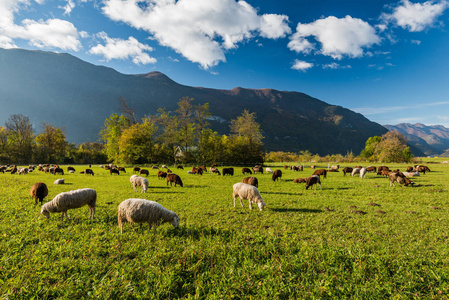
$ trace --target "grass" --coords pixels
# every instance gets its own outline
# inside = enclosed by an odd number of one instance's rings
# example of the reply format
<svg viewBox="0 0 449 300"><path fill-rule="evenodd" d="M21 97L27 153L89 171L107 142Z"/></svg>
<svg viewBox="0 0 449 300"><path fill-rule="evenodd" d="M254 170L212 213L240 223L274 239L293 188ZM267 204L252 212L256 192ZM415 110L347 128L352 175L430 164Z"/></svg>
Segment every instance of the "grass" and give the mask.
<svg viewBox="0 0 449 300"><path fill-rule="evenodd" d="M189 175L183 170L175 172L183 179L184 187L167 187L165 181L157 179L155 170L150 171L148 194L134 193L129 180L131 168L126 175L114 176L94 165L95 177L78 174L64 174L66 185L53 185L56 176L36 172L23 176L0 173L0 295L2 299L63 298L178 299L290 299L313 298L329 299L346 298L407 298L446 298L449 294L449 253L447 245L449 236L448 196L449 166L437 161L428 165L433 172L413 179L415 187L390 187L388 180L371 173L363 180L358 177L343 176L342 172L328 174L328 179L322 179L322 190L305 190L304 184L293 184L293 178L310 176L312 169L306 168L302 173L283 169L282 181L273 183L269 174L258 175L260 191L267 205L263 212L249 210L247 200L233 208L232 185L244 177L237 167L235 176ZM49 220L39 215L40 209L29 196L30 186L39 181L45 182L49 188L48 202L60 192L87 187L95 189L98 195L96 218L90 221L88 207L68 211L69 220L60 221L60 214L53 214ZM176 230L167 223L159 227L156 235L145 225L132 227L125 223L123 236L119 231L116 217L118 204L128 198L143 198L156 201L181 216L180 227ZM390 164L390 168L403 170L407 166ZM74 166L81 171L86 166ZM282 166L272 165L273 170Z"/></svg>

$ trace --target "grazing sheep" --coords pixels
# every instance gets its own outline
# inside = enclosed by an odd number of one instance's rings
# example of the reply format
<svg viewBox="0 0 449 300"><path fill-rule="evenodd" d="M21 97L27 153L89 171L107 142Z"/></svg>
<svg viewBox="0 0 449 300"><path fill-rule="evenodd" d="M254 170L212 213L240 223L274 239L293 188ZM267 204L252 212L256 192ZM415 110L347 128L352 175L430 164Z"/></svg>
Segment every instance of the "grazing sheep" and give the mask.
<svg viewBox="0 0 449 300"><path fill-rule="evenodd" d="M390 169L386 166L379 166L377 170L377 175L381 175L383 170L390 171Z"/></svg>
<svg viewBox="0 0 449 300"><path fill-rule="evenodd" d="M316 165L311 165L311 169L315 169L316 167Z"/></svg>
<svg viewBox="0 0 449 300"><path fill-rule="evenodd" d="M20 175L24 174L22 175L28 174L29 170L28 168L22 168L24 167L18 169L18 174Z"/></svg>
<svg viewBox="0 0 449 300"><path fill-rule="evenodd" d="M409 165L406 169L406 172L412 172L414 168L410 166Z"/></svg>
<svg viewBox="0 0 449 300"><path fill-rule="evenodd" d="M266 173L273 173L272 169L268 167L265 169Z"/></svg>
<svg viewBox="0 0 449 300"><path fill-rule="evenodd" d="M214 167L210 167L209 172L212 173L217 173L218 175L222 175L221 174L218 168Z"/></svg>
<svg viewBox="0 0 449 300"><path fill-rule="evenodd" d="M405 175L400 172L399 173L393 172L392 171L389 175L390 187L393 186L395 186L394 182L398 182L400 184L406 186L410 185L413 186L414 184L411 180L405 177Z"/></svg>
<svg viewBox="0 0 449 300"><path fill-rule="evenodd" d="M157 166L153 166L150 168L155 169L159 169L159 167Z"/></svg>
<svg viewBox="0 0 449 300"><path fill-rule="evenodd" d="M159 170L157 174L158 179L162 179L167 177L167 173L160 170Z"/></svg>
<svg viewBox="0 0 449 300"><path fill-rule="evenodd" d="M246 177L244 178L243 178L242 182L256 187L258 188L258 179L255 177Z"/></svg>
<svg viewBox="0 0 449 300"><path fill-rule="evenodd" d="M234 174L234 168L230 167L228 168L223 168L222 172L223 176L228 175L233 176Z"/></svg>
<svg viewBox="0 0 449 300"><path fill-rule="evenodd" d="M368 166L366 169L367 172L376 172L376 169L378 169L374 166Z"/></svg>
<svg viewBox="0 0 449 300"><path fill-rule="evenodd" d="M96 203L97 194L95 190L88 188L73 190L69 192L57 194L53 199L53 200L43 205L41 209L41 214L43 214L46 218L50 218L50 213L62 212L61 219L63 222L64 214L68 219L67 210L72 209L79 208L85 205L88 205L90 209L90 218L94 219Z"/></svg>
<svg viewBox="0 0 449 300"><path fill-rule="evenodd" d="M120 175L120 173L118 169L110 169L109 172L110 170L110 175L111 175L115 174Z"/></svg>
<svg viewBox="0 0 449 300"><path fill-rule="evenodd" d="M415 177L420 176L420 173L418 172L403 172L401 173L405 175L403 176L410 177Z"/></svg>
<svg viewBox="0 0 449 300"><path fill-rule="evenodd" d="M18 168L14 165L11 170L10 173L11 174L13 174L17 172L18 170Z"/></svg>
<svg viewBox="0 0 449 300"><path fill-rule="evenodd" d="M203 172L206 172L207 170L206 166L204 165L203 165L199 167L202 171L203 169Z"/></svg>
<svg viewBox="0 0 449 300"><path fill-rule="evenodd" d="M306 182L306 178L297 178L293 180L293 183L305 183Z"/></svg>
<svg viewBox="0 0 449 300"><path fill-rule="evenodd" d="M272 180L275 181L280 178L282 177L282 171L280 170L275 170L272 175Z"/></svg>
<svg viewBox="0 0 449 300"><path fill-rule="evenodd" d="M351 171L351 176L353 176L357 174L361 174L360 173L361 168L354 168L352 172Z"/></svg>
<svg viewBox="0 0 449 300"><path fill-rule="evenodd" d="M249 207L251 211L252 209L252 205L250 204L254 203L257 204L261 212L265 208L265 204L257 188L257 187L244 183L237 183L233 185L233 189L234 207L235 209L235 204L236 198L238 195L242 208L243 206L242 200L244 199L248 199L249 203Z"/></svg>
<svg viewBox="0 0 449 300"><path fill-rule="evenodd" d="M261 172L259 173L263 174L263 167L260 165L255 165L257 166L253 167L253 171L254 173Z"/></svg>
<svg viewBox="0 0 449 300"><path fill-rule="evenodd" d="M63 178L61 179L56 179L54 182L55 185L64 184L65 184L65 180Z"/></svg>
<svg viewBox="0 0 449 300"><path fill-rule="evenodd" d="M203 175L203 169L201 168L193 167L192 170L193 174L196 174Z"/></svg>
<svg viewBox="0 0 449 300"><path fill-rule="evenodd" d="M53 171L53 173L51 174L55 175L57 174L64 175L64 172L62 168L56 167Z"/></svg>
<svg viewBox="0 0 449 300"><path fill-rule="evenodd" d="M313 175L310 177L306 178L306 190L311 186L315 185L315 191L317 188L317 184L320 184L320 189L322 189L321 185L320 176L318 175Z"/></svg>
<svg viewBox="0 0 449 300"><path fill-rule="evenodd" d="M30 196L35 199L35 205L36 205L38 201L42 204L43 200L48 194L48 189L45 183L39 182L33 185L30 190Z"/></svg>
<svg viewBox="0 0 449 300"><path fill-rule="evenodd" d="M317 171L316 169L312 175L316 175L323 176L325 179L327 175L327 171L324 169L317 169Z"/></svg>
<svg viewBox="0 0 449 300"><path fill-rule="evenodd" d="M339 165L334 165L332 166L331 166L330 170L334 171L338 171L339 169Z"/></svg>
<svg viewBox="0 0 449 300"><path fill-rule="evenodd" d="M282 166L285 168L283 169L288 169L288 166L286 165Z"/></svg>
<svg viewBox="0 0 449 300"><path fill-rule="evenodd" d="M430 170L427 166L423 166L419 165L421 166L416 166L414 169L415 172L419 172L425 174L426 172L430 172Z"/></svg>
<svg viewBox="0 0 449 300"><path fill-rule="evenodd" d="M140 167L136 167L138 166L134 167L133 168L133 173L139 173L140 169Z"/></svg>
<svg viewBox="0 0 449 300"><path fill-rule="evenodd" d="M126 169L123 167L119 167L116 169L120 172L126 173Z"/></svg>
<svg viewBox="0 0 449 300"><path fill-rule="evenodd" d="M345 175L346 177L346 173L352 173L353 169L354 168L349 167L345 167L343 170L344 177Z"/></svg>
<svg viewBox="0 0 449 300"><path fill-rule="evenodd" d="M194 174L193 171L189 170L188 172L187 170L187 174Z"/></svg>
<svg viewBox="0 0 449 300"><path fill-rule="evenodd" d="M172 172L169 168L168 170L167 168L166 173L172 173Z"/></svg>
<svg viewBox="0 0 449 300"><path fill-rule="evenodd" d="M148 179L136 175L132 175L130 178L130 181L132 184L134 191L137 192L137 188L139 185L142 189L142 192L145 193L147 192L149 184Z"/></svg>
<svg viewBox="0 0 449 300"><path fill-rule="evenodd" d="M169 168L165 165L162 165L161 168L163 168L167 169Z"/></svg>
<svg viewBox="0 0 449 300"><path fill-rule="evenodd" d="M131 198L132 199L127 199L120 203L118 207L118 224L121 235L123 232L123 223L128 222L132 228L132 223L149 223L148 233L152 226L154 230L155 235L157 227L162 224L168 222L173 225L174 228L178 228L180 219L176 213L165 208L160 204L156 202L143 199L139 199Z"/></svg>
<svg viewBox="0 0 449 300"><path fill-rule="evenodd" d="M145 175L147 178L149 174L149 171L145 169L140 169L139 174L140 175Z"/></svg>
<svg viewBox="0 0 449 300"><path fill-rule="evenodd" d="M242 167L242 173L243 175L247 174L247 173L252 175L252 171L248 168L244 167L243 169Z"/></svg>
<svg viewBox="0 0 449 300"><path fill-rule="evenodd" d="M172 183L175 183L175 188L177 184L183 187L183 184L181 178L177 175L173 173L169 173L171 174L167 174L167 186L170 181L170 186L172 186Z"/></svg>
<svg viewBox="0 0 449 300"><path fill-rule="evenodd" d="M365 178L366 172L367 174L367 169L365 168L361 168L360 171L360 178L363 178L361 179Z"/></svg>
<svg viewBox="0 0 449 300"><path fill-rule="evenodd" d="M179 165L177 165L177 169L181 169L184 170L183 166Z"/></svg>
<svg viewBox="0 0 449 300"><path fill-rule="evenodd" d="M73 166L68 166L67 168L67 172L71 173L69 172L71 171L75 172L76 171L75 168L71 167Z"/></svg>

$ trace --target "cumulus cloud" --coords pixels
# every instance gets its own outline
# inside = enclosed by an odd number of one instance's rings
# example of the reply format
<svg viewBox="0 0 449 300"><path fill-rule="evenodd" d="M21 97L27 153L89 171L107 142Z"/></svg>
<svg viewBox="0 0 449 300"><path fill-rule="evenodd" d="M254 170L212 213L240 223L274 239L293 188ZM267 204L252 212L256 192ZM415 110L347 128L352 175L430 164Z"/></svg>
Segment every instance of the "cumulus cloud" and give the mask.
<svg viewBox="0 0 449 300"><path fill-rule="evenodd" d="M42 48L46 47L77 51L81 48L81 44L78 38L79 36L78 32L74 25L67 21L59 19L38 20L38 21L27 19L23 20L20 24L15 24L14 15L24 8L30 5L30 0L16 0L14 1L0 1L0 36L2 36L0 46L6 45L7 47L14 46L14 39L21 39L29 41L30 44L36 47ZM40 0L34 0L40 5L44 2Z"/></svg>
<svg viewBox="0 0 449 300"><path fill-rule="evenodd" d="M298 23L295 33L291 36L291 40L288 45L289 49L298 53L308 54L313 51L323 55L330 56L335 59L342 59L344 55L353 58L361 57L365 54L363 48L369 48L375 44L379 44L381 40L377 35L375 29L369 24L363 20L347 16L344 18L338 18L332 16L306 24ZM307 39L312 38L322 46L318 49L316 44Z"/></svg>
<svg viewBox="0 0 449 300"><path fill-rule="evenodd" d="M225 0L103 0L103 13L114 21L122 21L133 27L147 31L162 45L173 49L191 61L200 64L203 68L207 69L216 65L220 62L226 61L225 54L226 50L237 48L238 44L257 36L273 39L284 37L291 32L288 23L288 17L284 15L268 14L259 15L255 8L244 1Z"/></svg>
<svg viewBox="0 0 449 300"><path fill-rule="evenodd" d="M108 62L112 59L131 59L136 64L150 64L158 62L156 59L150 56L147 52L153 51L152 47L143 44L133 37L129 37L128 40L125 40L117 38L111 38L104 32L100 32L97 36L103 40L107 44L103 45L99 44L89 50L89 53L98 55L102 55Z"/></svg>
<svg viewBox="0 0 449 300"><path fill-rule="evenodd" d="M296 59L295 60L293 66L291 68L295 70L304 71L305 71L313 67L315 65L312 63L310 63Z"/></svg>
<svg viewBox="0 0 449 300"><path fill-rule="evenodd" d="M422 3L412 3L408 0L402 0L399 6L393 8L393 12L389 14L384 12L381 17L386 23L390 22L399 26L412 32L417 32L425 30L427 28L432 27L436 23L438 18L448 6L448 2L444 0L437 2L433 1L429 1Z"/></svg>

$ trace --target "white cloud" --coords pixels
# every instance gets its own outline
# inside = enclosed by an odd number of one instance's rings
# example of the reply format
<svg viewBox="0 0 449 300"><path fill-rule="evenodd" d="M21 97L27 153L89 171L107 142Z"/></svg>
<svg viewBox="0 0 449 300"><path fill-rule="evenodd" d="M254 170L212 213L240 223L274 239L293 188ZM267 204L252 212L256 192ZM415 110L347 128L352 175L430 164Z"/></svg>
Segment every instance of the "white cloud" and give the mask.
<svg viewBox="0 0 449 300"><path fill-rule="evenodd" d="M437 2L433 1L429 1L422 3L412 3L408 0L402 0L400 5L394 8L392 14L383 13L380 18L387 22L391 22L399 26L412 32L417 32L425 30L425 29L433 26L436 22L438 18L448 6L448 2L444 0Z"/></svg>
<svg viewBox="0 0 449 300"><path fill-rule="evenodd" d="M338 18L331 16L306 24L298 23L295 33L291 36L291 40L288 45L289 49L301 53L308 54L314 50L318 53L323 55L330 56L335 59L342 59L344 55L353 58L365 55L363 48L369 48L375 44L379 44L381 40L377 35L374 28L366 22L362 20L348 16L344 18ZM321 44L321 49L316 50L316 45L308 40L307 37L312 37Z"/></svg>
<svg viewBox="0 0 449 300"><path fill-rule="evenodd" d="M0 48L9 49L13 48L17 48L17 47L11 38L10 38L6 36L0 36Z"/></svg>
<svg viewBox="0 0 449 300"><path fill-rule="evenodd" d="M387 113L399 111L406 111L411 109L415 109L424 107L433 106L442 106L449 105L449 101L439 101L437 102L425 103L412 105L408 106L397 106L375 107L368 107L352 108L353 111L360 113L366 116L367 115L374 115Z"/></svg>
<svg viewBox="0 0 449 300"><path fill-rule="evenodd" d="M89 50L89 53L98 55L102 55L108 62L112 59L131 59L136 64L150 64L158 62L156 59L150 56L147 52L153 51L153 48L147 45L145 45L139 42L133 37L129 37L128 40L125 40L117 38L111 38L104 32L100 32L97 36L106 42L106 45L99 44Z"/></svg>
<svg viewBox="0 0 449 300"><path fill-rule="evenodd" d="M419 40L411 40L412 45L413 44L420 45L421 43L421 41Z"/></svg>
<svg viewBox="0 0 449 300"><path fill-rule="evenodd" d="M343 66L337 63L333 62L334 63L326 64L322 65L322 68L325 69L350 69L351 67L352 66L348 65Z"/></svg>
<svg viewBox="0 0 449 300"><path fill-rule="evenodd" d="M14 39L21 39L29 41L30 44L36 47L42 48L46 47L77 51L81 48L81 44L78 39L79 35L77 30L73 24L67 21L59 19L38 20L38 21L27 19L23 20L19 25L14 22L14 14L18 13L21 9L25 8L30 5L30 0L20 0L10 1L0 0L0 35L3 36L1 45L5 45L6 37L9 41L6 46L14 45ZM43 0L35 0L38 4L42 4Z"/></svg>
<svg viewBox="0 0 449 300"><path fill-rule="evenodd" d="M296 59L295 60L293 66L292 65L291 69L302 71L305 71L313 67L315 65L312 63L310 63Z"/></svg>
<svg viewBox="0 0 449 300"><path fill-rule="evenodd" d="M64 15L70 15L70 14L75 7L75 2L72 0L66 0L67 2L65 6L60 6L58 7L64 10Z"/></svg>
<svg viewBox="0 0 449 300"><path fill-rule="evenodd" d="M239 44L255 36L259 36L272 39L284 37L291 32L288 26L288 17L284 15L267 14L259 15L255 9L245 1L223 0L103 0L103 13L112 20L125 22L131 26L149 32L160 44L171 48L193 62L199 63L203 68L207 69L216 65L220 62L226 61L225 50L237 48Z"/></svg>

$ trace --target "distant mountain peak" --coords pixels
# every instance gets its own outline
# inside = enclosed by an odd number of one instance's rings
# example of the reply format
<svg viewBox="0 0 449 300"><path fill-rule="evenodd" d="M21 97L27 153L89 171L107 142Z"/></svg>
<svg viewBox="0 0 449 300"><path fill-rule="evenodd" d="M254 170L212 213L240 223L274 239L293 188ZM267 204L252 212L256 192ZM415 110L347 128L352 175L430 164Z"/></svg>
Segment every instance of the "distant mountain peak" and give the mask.
<svg viewBox="0 0 449 300"><path fill-rule="evenodd" d="M153 71L148 73L142 74L138 74L134 76L151 79L160 82L168 82L173 83L174 81L168 77L168 76L161 72L157 71Z"/></svg>

